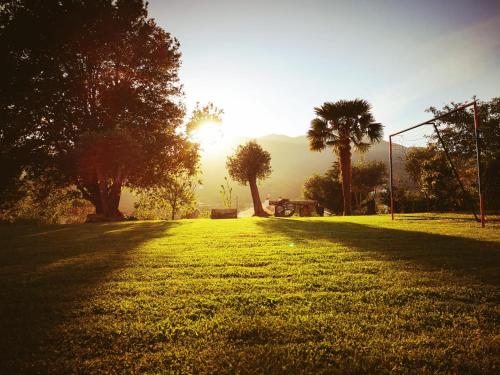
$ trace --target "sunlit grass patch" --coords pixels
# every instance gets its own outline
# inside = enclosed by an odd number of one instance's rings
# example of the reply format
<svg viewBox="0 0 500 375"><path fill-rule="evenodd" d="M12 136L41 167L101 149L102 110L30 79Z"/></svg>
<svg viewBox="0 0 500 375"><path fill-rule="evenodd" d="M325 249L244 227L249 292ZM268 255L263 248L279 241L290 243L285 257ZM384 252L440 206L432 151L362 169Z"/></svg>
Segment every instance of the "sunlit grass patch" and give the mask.
<svg viewBox="0 0 500 375"><path fill-rule="evenodd" d="M292 219L189 220L173 222L141 222L63 226L0 226L1 288L0 327L2 331L0 362L2 373L23 372L67 372L120 373L126 372L277 373L389 373L440 373L497 373L499 366L500 227L495 223L482 230L475 222L453 218L425 220L399 219L393 222L384 216L371 217Z"/></svg>

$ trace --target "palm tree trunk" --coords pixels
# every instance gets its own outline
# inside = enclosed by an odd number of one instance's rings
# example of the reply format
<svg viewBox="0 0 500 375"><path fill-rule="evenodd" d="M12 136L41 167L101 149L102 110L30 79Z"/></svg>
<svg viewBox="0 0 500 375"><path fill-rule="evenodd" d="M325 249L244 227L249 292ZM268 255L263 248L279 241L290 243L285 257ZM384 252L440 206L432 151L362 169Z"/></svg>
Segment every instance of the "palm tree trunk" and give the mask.
<svg viewBox="0 0 500 375"><path fill-rule="evenodd" d="M253 179L249 179L249 183L253 202L254 208L254 215L257 216L268 216L264 210L261 202L256 180L254 177Z"/></svg>
<svg viewBox="0 0 500 375"><path fill-rule="evenodd" d="M351 215L351 175L352 171L351 164L351 157L350 146L341 149L339 153L339 157L340 165L342 186L343 198L343 215L347 216Z"/></svg>

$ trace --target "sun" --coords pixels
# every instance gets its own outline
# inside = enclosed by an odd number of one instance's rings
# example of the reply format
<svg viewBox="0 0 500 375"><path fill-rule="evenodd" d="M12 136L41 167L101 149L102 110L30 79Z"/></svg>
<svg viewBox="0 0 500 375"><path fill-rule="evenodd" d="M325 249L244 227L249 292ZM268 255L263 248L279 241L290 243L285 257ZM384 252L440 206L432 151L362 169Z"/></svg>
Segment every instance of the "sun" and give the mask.
<svg viewBox="0 0 500 375"><path fill-rule="evenodd" d="M192 136L192 140L200 145L201 150L206 153L211 152L218 150L222 147L225 142L225 138L223 129L222 124L212 121L208 121L203 123L193 132Z"/></svg>

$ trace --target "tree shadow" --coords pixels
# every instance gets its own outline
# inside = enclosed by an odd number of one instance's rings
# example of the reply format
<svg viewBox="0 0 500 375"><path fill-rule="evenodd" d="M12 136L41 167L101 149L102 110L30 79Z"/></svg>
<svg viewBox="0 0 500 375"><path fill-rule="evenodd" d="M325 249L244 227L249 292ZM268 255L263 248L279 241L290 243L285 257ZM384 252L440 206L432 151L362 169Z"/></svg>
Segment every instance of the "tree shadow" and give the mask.
<svg viewBox="0 0 500 375"><path fill-rule="evenodd" d="M113 223L57 226L39 226L17 225L0 227L0 311L0 330L2 337L0 341L0 373L38 372L36 368L25 368L26 364L41 359L44 342L55 339L50 337L51 328L74 316L76 307L91 299L106 278L112 273L123 268L130 260L134 251L142 244L155 238L168 236L168 230L179 223L165 222L144 222L140 223Z"/></svg>
<svg viewBox="0 0 500 375"><path fill-rule="evenodd" d="M354 223L333 221L310 221L280 218L258 222L266 231L280 233L288 237L295 243L299 243L313 239L320 239L343 245L358 251L370 252L389 260L411 262L428 270L448 270L459 276L473 277L479 281L496 286L500 286L500 243L491 241L474 239L445 235L378 227Z"/></svg>

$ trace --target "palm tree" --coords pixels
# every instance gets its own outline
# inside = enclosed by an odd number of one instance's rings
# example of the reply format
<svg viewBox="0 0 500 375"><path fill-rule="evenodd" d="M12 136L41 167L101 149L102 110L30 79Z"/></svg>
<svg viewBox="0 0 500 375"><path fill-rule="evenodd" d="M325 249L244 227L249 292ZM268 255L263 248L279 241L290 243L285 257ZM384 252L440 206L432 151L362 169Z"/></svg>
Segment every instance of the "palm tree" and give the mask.
<svg viewBox="0 0 500 375"><path fill-rule="evenodd" d="M316 151L322 151L328 147L332 148L337 155L340 163L343 198L344 215L351 215L351 144L360 152L366 152L374 142L378 142L382 139L383 131L383 124L375 122L374 117L371 112L371 106L366 100L358 99L354 100L342 100L335 102L326 102L320 107L315 108L316 117L311 122L311 126L308 135L311 150Z"/></svg>

